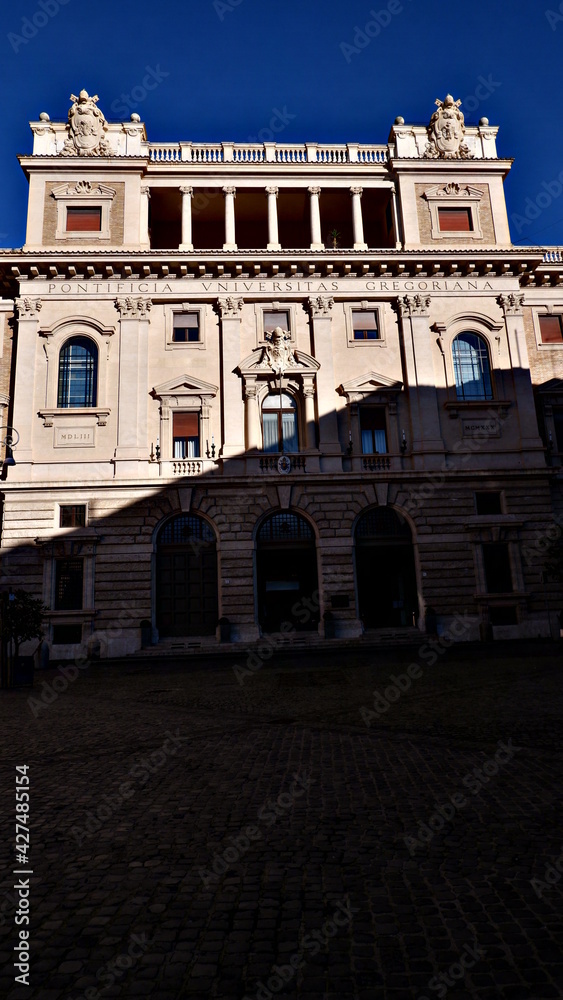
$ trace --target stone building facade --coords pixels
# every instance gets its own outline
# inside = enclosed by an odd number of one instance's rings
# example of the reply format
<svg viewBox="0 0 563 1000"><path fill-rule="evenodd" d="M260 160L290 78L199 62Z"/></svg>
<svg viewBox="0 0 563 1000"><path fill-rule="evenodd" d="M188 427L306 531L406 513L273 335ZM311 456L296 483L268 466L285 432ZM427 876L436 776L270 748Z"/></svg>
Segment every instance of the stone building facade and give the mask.
<svg viewBox="0 0 563 1000"><path fill-rule="evenodd" d="M424 129L396 119L386 144L151 143L137 114L125 123L108 123L94 98L83 91L73 99L66 124L43 113L32 123L33 153L19 158L30 184L26 242L22 250L2 250L0 402L4 425L17 431L16 464L3 467L2 584L29 589L48 606L46 638L55 657L127 654L149 643L189 648L226 641L249 644L266 635L288 638L357 638L367 631L389 637L446 629L462 615L462 638L544 636L554 632L560 594L544 563L563 514L561 467L563 452L563 259L558 249L516 247L511 243L502 183L512 164L496 155L496 126L466 126L458 104L448 94Z"/></svg>

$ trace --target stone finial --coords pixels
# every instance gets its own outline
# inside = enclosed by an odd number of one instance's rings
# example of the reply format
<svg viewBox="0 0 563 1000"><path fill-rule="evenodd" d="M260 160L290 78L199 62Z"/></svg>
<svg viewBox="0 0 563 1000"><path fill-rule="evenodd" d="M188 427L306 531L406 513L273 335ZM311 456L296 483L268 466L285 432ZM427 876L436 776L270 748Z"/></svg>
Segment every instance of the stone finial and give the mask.
<svg viewBox="0 0 563 1000"><path fill-rule="evenodd" d="M429 141L425 150L424 156L430 158L459 159L471 158L472 154L467 146L463 141L465 133L464 115L460 110L461 100L455 100L449 93L443 101L436 99L437 109L432 116L427 129Z"/></svg>
<svg viewBox="0 0 563 1000"><path fill-rule="evenodd" d="M103 112L97 107L98 95L90 96L86 90L81 90L78 96L71 94L70 98L73 102L68 114L68 137L63 145L62 155L74 155L87 156L96 155L110 155L112 150L106 137L107 125Z"/></svg>

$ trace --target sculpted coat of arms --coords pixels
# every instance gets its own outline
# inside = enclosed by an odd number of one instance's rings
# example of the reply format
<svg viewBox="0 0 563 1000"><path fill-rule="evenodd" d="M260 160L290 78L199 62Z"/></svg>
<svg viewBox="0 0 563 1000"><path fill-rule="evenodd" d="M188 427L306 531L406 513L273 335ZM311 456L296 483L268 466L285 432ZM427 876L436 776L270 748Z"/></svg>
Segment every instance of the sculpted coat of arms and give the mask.
<svg viewBox="0 0 563 1000"><path fill-rule="evenodd" d="M104 115L97 106L98 96L90 96L86 90L82 90L78 96L71 95L72 105L68 113L68 126L69 134L63 146L63 155L109 155L112 151L105 134L107 129L107 125Z"/></svg>
<svg viewBox="0 0 563 1000"><path fill-rule="evenodd" d="M270 338L270 343L263 349L259 364L259 367L269 367L278 374L284 373L287 368L296 367L298 364L294 351L288 342L290 339L290 334L283 331L281 327L276 327L273 331Z"/></svg>
<svg viewBox="0 0 563 1000"><path fill-rule="evenodd" d="M424 156L431 158L471 158L472 154L463 140L465 133L464 115L459 109L462 102L460 100L454 101L453 96L448 94L444 101L436 100L437 109L432 116L427 129L429 141Z"/></svg>

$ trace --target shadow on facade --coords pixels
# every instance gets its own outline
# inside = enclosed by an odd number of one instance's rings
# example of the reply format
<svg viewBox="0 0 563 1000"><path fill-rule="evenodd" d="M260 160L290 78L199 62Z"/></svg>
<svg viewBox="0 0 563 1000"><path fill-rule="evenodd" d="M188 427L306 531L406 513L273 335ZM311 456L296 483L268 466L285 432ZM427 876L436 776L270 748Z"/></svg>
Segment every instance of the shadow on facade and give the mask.
<svg viewBox="0 0 563 1000"><path fill-rule="evenodd" d="M398 416L389 417L390 394L377 396L379 406L387 406L385 454L377 454L377 426L356 425L356 453L350 424L352 407L320 417L319 438L338 425L341 471L308 473L309 452L293 457L289 472L279 471L277 457L259 453L218 461L200 474L136 486L134 502L128 480L29 489L13 480L4 496L4 539L1 554L0 589L22 588L44 601L48 610L45 637L55 657L72 659L82 651L101 656L125 655L152 643L176 641L252 643L265 633L308 632L327 638L358 638L365 629L425 629L427 615L445 629L456 614L470 613L476 625L467 638L479 638L479 624L494 622L508 638L541 634L540 620L551 612L541 585L541 563L521 556L553 522L549 481L540 441L528 454L531 476L514 480L509 450L518 448L519 423L514 404L502 408L488 400L472 418L483 425L481 433L462 436L463 408L445 415L433 388L410 396L411 423L403 400ZM503 495L499 513L480 519L474 503L477 492ZM496 578L486 561L488 555L507 562ZM455 426L457 439L444 452L441 438ZM256 462L254 474L239 475L241 463ZM400 429L406 424L407 448L400 450ZM427 447L429 433L438 440ZM342 446L349 435L353 448Z"/></svg>

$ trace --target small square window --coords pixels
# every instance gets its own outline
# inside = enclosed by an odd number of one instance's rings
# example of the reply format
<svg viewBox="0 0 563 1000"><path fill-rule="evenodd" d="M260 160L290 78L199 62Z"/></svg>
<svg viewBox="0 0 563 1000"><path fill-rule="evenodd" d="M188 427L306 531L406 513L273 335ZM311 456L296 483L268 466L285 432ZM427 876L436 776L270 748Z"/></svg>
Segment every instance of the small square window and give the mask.
<svg viewBox="0 0 563 1000"><path fill-rule="evenodd" d="M172 339L174 343L180 343L197 342L200 340L199 317L199 313L175 313L173 319L173 330Z"/></svg>
<svg viewBox="0 0 563 1000"><path fill-rule="evenodd" d="M82 624L61 624L53 624L53 644L78 644L82 642Z"/></svg>
<svg viewBox="0 0 563 1000"><path fill-rule="evenodd" d="M67 232L101 232L102 215L102 211L101 207L72 207L68 206L67 211L66 228Z"/></svg>
<svg viewBox="0 0 563 1000"><path fill-rule="evenodd" d="M61 505L59 509L60 515L59 526L64 528L71 527L84 527L86 522L86 505Z"/></svg>
<svg viewBox="0 0 563 1000"><path fill-rule="evenodd" d="M439 227L441 232L473 232L471 209L469 208L439 207L438 212Z"/></svg>
<svg viewBox="0 0 563 1000"><path fill-rule="evenodd" d="M379 333L377 321L377 315L375 311L353 311L352 316L353 336L355 340L374 340L379 339Z"/></svg>
<svg viewBox="0 0 563 1000"><path fill-rule="evenodd" d="M83 609L83 559L58 559L55 565L55 594L54 609L67 611Z"/></svg>
<svg viewBox="0 0 563 1000"><path fill-rule="evenodd" d="M489 619L492 626L509 626L517 624L517 610L515 606L501 606L497 607L489 607Z"/></svg>
<svg viewBox="0 0 563 1000"><path fill-rule="evenodd" d="M543 315L539 317L540 332L542 343L563 343L563 327L561 315Z"/></svg>
<svg viewBox="0 0 563 1000"><path fill-rule="evenodd" d="M482 515L493 515L502 513L501 502L501 496L500 492L475 492L475 502L477 514Z"/></svg>
<svg viewBox="0 0 563 1000"><path fill-rule="evenodd" d="M263 323L264 333L271 334L275 328L280 327L285 331L289 332L290 328L289 313L286 311L264 311L263 316Z"/></svg>

